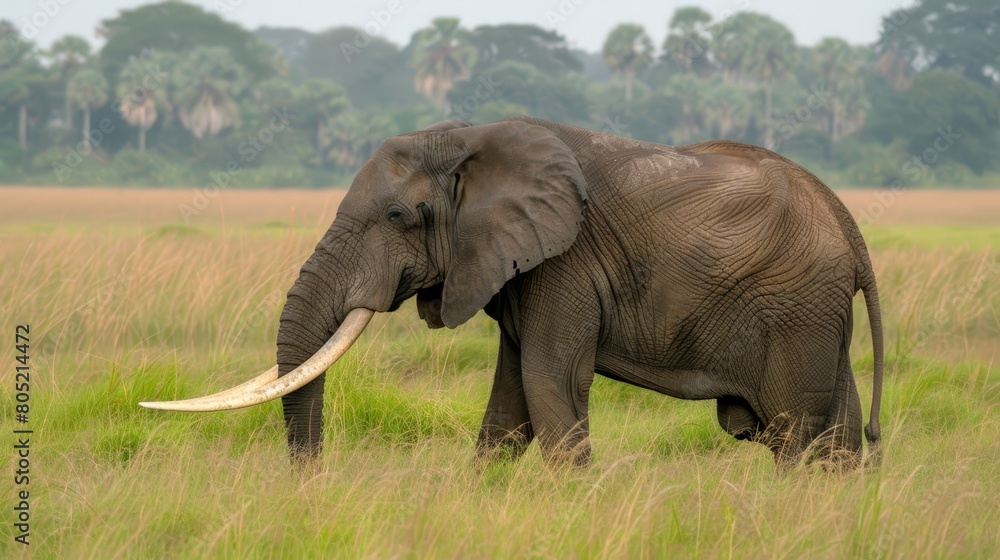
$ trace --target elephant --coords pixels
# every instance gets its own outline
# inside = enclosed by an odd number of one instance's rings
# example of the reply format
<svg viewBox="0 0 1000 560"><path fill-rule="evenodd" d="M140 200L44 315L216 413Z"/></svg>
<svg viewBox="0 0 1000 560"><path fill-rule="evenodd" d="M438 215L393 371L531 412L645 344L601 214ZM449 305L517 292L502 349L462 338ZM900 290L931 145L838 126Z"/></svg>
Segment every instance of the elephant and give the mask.
<svg viewBox="0 0 1000 560"><path fill-rule="evenodd" d="M514 117L479 126L455 119L386 139L355 177L330 226L290 288L280 317L275 367L239 387L203 398L142 404L150 408L197 411L239 408L281 397L292 464L312 463L321 456L324 382L327 368L347 350L376 312L392 312L414 295L419 315L430 328L458 327L482 310L499 325L499 348L492 388L474 452L486 461L518 458L535 438L548 464L586 465L591 457L587 397L596 374L681 399L715 400L718 422L729 435L767 445L779 466L826 457L835 465L860 465L865 434L871 452L878 448L883 365L883 336L876 280L866 244L853 217L832 190L803 167L765 148L731 141L709 141L675 147L636 140L529 117ZM854 295L862 290L870 323L874 358L873 387L869 422L862 431L862 409L850 362Z"/></svg>

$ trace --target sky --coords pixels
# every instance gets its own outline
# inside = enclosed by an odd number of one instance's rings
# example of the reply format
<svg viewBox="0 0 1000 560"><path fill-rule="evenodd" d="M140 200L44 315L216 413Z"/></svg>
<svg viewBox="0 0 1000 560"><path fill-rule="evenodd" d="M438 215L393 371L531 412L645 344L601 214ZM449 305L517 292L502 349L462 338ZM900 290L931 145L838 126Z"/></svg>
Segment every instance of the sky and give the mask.
<svg viewBox="0 0 1000 560"><path fill-rule="evenodd" d="M838 36L857 44L868 44L877 40L881 18L896 9L911 5L914 0L840 0L836 2L808 0L674 0L667 1L609 0L504 0L500 2L427 0L342 0L335 2L296 0L192 0L188 3L197 4L251 30L261 26L294 27L315 31L341 26L367 27L373 34L401 45L407 44L414 31L427 25L436 16L458 16L465 27L505 23L529 23L556 30L566 37L572 46L598 53L606 36L615 25L626 22L643 24L657 46L662 44L670 16L678 6L698 5L720 20L737 11L755 11L765 13L789 27L800 45L813 45L826 36ZM114 17L123 9L131 9L151 2L139 0L3 0L0 18L10 20L29 38L44 48L66 34L80 35L96 45L101 44L94 31L100 21Z"/></svg>

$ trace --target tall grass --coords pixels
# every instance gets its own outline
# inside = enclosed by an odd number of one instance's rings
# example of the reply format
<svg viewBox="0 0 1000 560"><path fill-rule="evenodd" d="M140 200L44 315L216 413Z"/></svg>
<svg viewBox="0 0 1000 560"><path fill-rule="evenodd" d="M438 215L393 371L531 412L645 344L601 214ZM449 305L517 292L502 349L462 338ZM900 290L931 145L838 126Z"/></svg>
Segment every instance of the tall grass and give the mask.
<svg viewBox="0 0 1000 560"><path fill-rule="evenodd" d="M455 331L427 331L411 306L375 320L362 340L328 375L325 455L317 472L295 473L288 466L279 403L234 412L201 415L173 414L139 409L138 400L190 397L230 386L273 364L275 330L284 294L321 230L276 224L232 226L74 227L20 228L0 242L0 324L33 323L32 544L27 549L12 542L12 477L0 481L0 555L69 558L222 556L231 558L332 556L551 557L997 557L1000 502L1000 390L992 360L1000 344L1000 249L993 243L938 242L908 228L876 228L869 232L880 284L890 361L883 404L884 457L881 469L838 475L807 467L779 475L765 447L734 441L717 426L713 402L679 401L599 378L591 396L594 461L587 469L555 472L545 467L536 446L517 464L476 465L471 452L492 379L497 330L483 315ZM859 386L867 411L872 367L868 322L858 298L853 353ZM12 426L12 395L4 391L0 416ZM13 335L3 337L3 357L13 355ZM10 450L0 460L10 470Z"/></svg>

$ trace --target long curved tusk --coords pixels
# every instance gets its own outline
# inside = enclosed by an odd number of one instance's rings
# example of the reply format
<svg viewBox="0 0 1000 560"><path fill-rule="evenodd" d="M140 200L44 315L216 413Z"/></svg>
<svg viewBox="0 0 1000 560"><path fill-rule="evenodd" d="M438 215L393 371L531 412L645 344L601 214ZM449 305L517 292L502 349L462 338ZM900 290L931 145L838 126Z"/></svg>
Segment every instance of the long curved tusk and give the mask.
<svg viewBox="0 0 1000 560"><path fill-rule="evenodd" d="M177 401L161 402L141 402L140 405L149 408L158 408L166 410L176 410L173 408L166 408L160 405L183 403L185 405L203 404L216 401L229 396L246 393L268 384L278 379L279 367L274 365L273 367L256 377L235 387L213 394L205 396Z"/></svg>
<svg viewBox="0 0 1000 560"><path fill-rule="evenodd" d="M343 322L334 334L315 354L285 376L277 377L277 366L254 379L234 388L209 396L185 400L164 402L139 402L140 406L153 409L181 411L202 412L237 409L263 403L283 396L303 386L323 373L346 352L362 333L374 314L373 310L358 308L348 313Z"/></svg>
<svg viewBox="0 0 1000 560"><path fill-rule="evenodd" d="M250 391L274 381L278 378L278 365L273 367L256 377L235 387L210 395L194 399L188 399L184 401L176 401L179 402L185 402L197 400L205 400L218 398Z"/></svg>

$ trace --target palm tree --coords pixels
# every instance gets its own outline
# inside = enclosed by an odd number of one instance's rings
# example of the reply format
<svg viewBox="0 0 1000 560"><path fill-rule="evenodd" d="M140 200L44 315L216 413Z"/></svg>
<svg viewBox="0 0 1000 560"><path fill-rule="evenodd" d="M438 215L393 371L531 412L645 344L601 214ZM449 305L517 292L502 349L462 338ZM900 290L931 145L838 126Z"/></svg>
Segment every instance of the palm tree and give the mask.
<svg viewBox="0 0 1000 560"><path fill-rule="evenodd" d="M691 74L674 74L665 86L665 92L679 100L681 114L677 124L678 132L675 139L676 143L688 143L699 140L704 140L708 133L703 106L703 101L710 86L708 81Z"/></svg>
<svg viewBox="0 0 1000 560"><path fill-rule="evenodd" d="M108 82L98 70L86 68L78 71L68 80L66 94L71 102L83 110L84 116L82 130L82 136L84 144L89 142L90 123L91 111L105 104L108 100Z"/></svg>
<svg viewBox="0 0 1000 560"><path fill-rule="evenodd" d="M730 83L741 85L748 85L745 73L745 58L752 47L753 37L746 27L734 24L733 20L743 19L747 15L754 16L758 14L749 14L741 12L712 26L711 30L713 38L711 48L714 57L721 67L723 79Z"/></svg>
<svg viewBox="0 0 1000 560"><path fill-rule="evenodd" d="M912 61L905 52L895 48L888 48L880 53L874 65L874 69L876 73L886 76L888 81L894 89L899 90L907 89L913 83L914 73L913 65Z"/></svg>
<svg viewBox="0 0 1000 560"><path fill-rule="evenodd" d="M919 15L913 12L918 6L908 8L900 8L891 13L882 20L879 40L873 45L875 59L873 66L874 72L884 76L892 87L897 90L907 89L912 85L917 67L927 63L924 49L919 41L914 40L913 32L917 29L923 29L922 33L928 33L931 29L925 26L927 22L934 26L932 21L916 23L928 15ZM975 15L969 9L947 9L956 16L967 20L971 23ZM901 16L903 23L915 22L907 27L916 28L910 32L900 32L899 22ZM987 33L977 34L979 40L990 40ZM937 31L937 36L945 36L941 31ZM994 32L992 40L997 36ZM923 64L917 63L923 59Z"/></svg>
<svg viewBox="0 0 1000 560"><path fill-rule="evenodd" d="M285 78L273 78L257 83L253 88L253 97L259 103L261 111L266 113L274 109L279 109L294 102L297 92L295 83Z"/></svg>
<svg viewBox="0 0 1000 560"><path fill-rule="evenodd" d="M146 133L156 122L159 116L158 108L169 109L170 106L166 81L172 59L169 55L154 55L149 57L133 58L123 68L116 89L116 94L119 100L118 110L124 119L139 130L138 149L141 152L145 151Z"/></svg>
<svg viewBox="0 0 1000 560"><path fill-rule="evenodd" d="M342 113L331 120L330 126L323 130L323 144L325 148L324 160L332 163L340 169L356 169L372 156L383 140L400 132L391 119L380 113L363 115L353 111Z"/></svg>
<svg viewBox="0 0 1000 560"><path fill-rule="evenodd" d="M309 78L294 91L294 100L295 114L303 122L312 124L313 130L313 137L315 153L320 162L324 160L323 153L324 147L325 129L335 117L349 108L350 104L343 89L332 81L320 78Z"/></svg>
<svg viewBox="0 0 1000 560"><path fill-rule="evenodd" d="M689 6L678 8L674 13L668 25L668 34L663 45L663 59L669 58L674 61L682 72L696 71L700 74L705 72L711 65L708 55L710 40L707 31L713 17L706 11L698 7Z"/></svg>
<svg viewBox="0 0 1000 560"><path fill-rule="evenodd" d="M831 92L832 99L827 128L832 142L836 142L842 135L843 129L844 113L849 97L857 97L861 91L862 81L859 72L863 62L860 52L842 39L832 37L821 40L813 50L813 70L820 78L826 91Z"/></svg>
<svg viewBox="0 0 1000 560"><path fill-rule="evenodd" d="M73 35L68 35L55 42L46 53L48 57L54 61L54 66L59 70L59 79L63 86L67 84L69 77L86 64L91 54L91 45L84 38ZM67 95L64 99L64 128L72 129L72 103Z"/></svg>
<svg viewBox="0 0 1000 560"><path fill-rule="evenodd" d="M22 37L14 24L6 20L0 19L0 101L7 105L15 106L18 114L16 132L19 146L23 149L27 148L29 117L29 112L40 108L44 94L49 84L45 78L43 70L37 58L37 52L33 44Z"/></svg>
<svg viewBox="0 0 1000 560"><path fill-rule="evenodd" d="M0 70L0 101L17 107L18 113L17 136L19 146L23 149L27 149L28 104L32 98L31 78L23 69L17 68Z"/></svg>
<svg viewBox="0 0 1000 560"><path fill-rule="evenodd" d="M722 65L727 81L739 83L753 82L763 89L765 96L764 118L769 130L767 142L772 142L773 128L771 124L773 84L789 75L797 60L798 53L792 33L782 24L765 15L751 12L741 12L714 26L713 52Z"/></svg>
<svg viewBox="0 0 1000 560"><path fill-rule="evenodd" d="M706 126L711 129L713 137L733 139L739 129L745 127L750 116L752 105L751 100L745 89L724 83L717 83L704 94L702 101L704 118L706 122Z"/></svg>
<svg viewBox="0 0 1000 560"><path fill-rule="evenodd" d="M758 38L757 48L747 63L747 72L763 85L765 96L765 104L764 119L770 126L772 114L772 95L774 82L781 80L788 76L794 66L797 55L793 36L781 25L782 34L778 29L763 32Z"/></svg>
<svg viewBox="0 0 1000 560"><path fill-rule="evenodd" d="M613 71L622 75L625 82L625 93L626 109L630 107L632 99L632 84L636 76L642 72L652 60L653 50L652 42L641 25L633 24L620 24L610 32L603 46L603 55L607 65Z"/></svg>
<svg viewBox="0 0 1000 560"><path fill-rule="evenodd" d="M415 90L427 97L439 110L444 111L447 107L447 95L456 83L468 78L476 57L475 48L471 45L469 32L459 27L459 18L437 18L432 21L432 26L418 31L412 37L413 63L416 69Z"/></svg>
<svg viewBox="0 0 1000 560"><path fill-rule="evenodd" d="M197 47L186 54L174 68L175 97L182 125L197 139L214 136L224 129L240 125L239 108L235 100L249 85L247 72L234 58L227 49L220 47Z"/></svg>
<svg viewBox="0 0 1000 560"><path fill-rule="evenodd" d="M842 115L838 117L839 137L847 136L861 129L864 124L867 112L870 107L869 97L864 89L865 79L861 71L866 68L871 68L874 62L874 50L868 46L853 46L854 56L857 62L858 73L840 87L837 99L840 103L839 110Z"/></svg>

